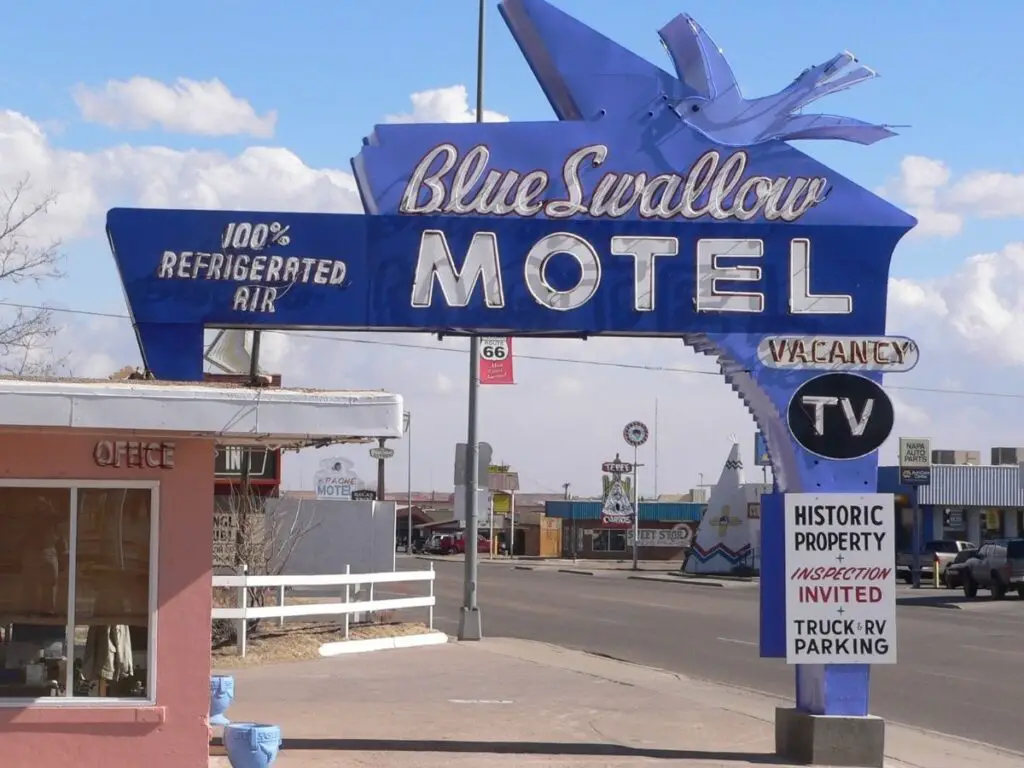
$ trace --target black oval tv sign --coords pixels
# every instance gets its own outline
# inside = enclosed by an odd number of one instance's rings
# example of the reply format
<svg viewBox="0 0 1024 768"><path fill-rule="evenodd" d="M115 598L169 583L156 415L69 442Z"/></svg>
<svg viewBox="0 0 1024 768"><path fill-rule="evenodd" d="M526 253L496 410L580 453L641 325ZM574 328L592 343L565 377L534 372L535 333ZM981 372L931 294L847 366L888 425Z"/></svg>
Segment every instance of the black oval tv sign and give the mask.
<svg viewBox="0 0 1024 768"><path fill-rule="evenodd" d="M862 375L836 372L822 375L807 381L797 389L789 403L787 416L789 428L796 441L808 451L826 459L845 460L860 458L878 449L890 435L894 425L894 410L890 400L880 385Z"/></svg>

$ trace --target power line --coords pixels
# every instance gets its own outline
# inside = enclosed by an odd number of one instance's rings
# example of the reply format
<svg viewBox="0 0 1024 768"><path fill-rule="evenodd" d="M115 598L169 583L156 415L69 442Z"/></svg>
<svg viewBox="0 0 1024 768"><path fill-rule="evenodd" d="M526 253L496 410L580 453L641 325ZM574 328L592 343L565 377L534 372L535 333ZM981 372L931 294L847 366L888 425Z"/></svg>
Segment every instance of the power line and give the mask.
<svg viewBox="0 0 1024 768"><path fill-rule="evenodd" d="M578 359L516 353L516 359L544 362L662 373L675 373L691 375L721 376L721 372L647 364ZM331 342L466 355L468 350L441 347L429 347L411 343L373 339L361 339L335 335L328 336L296 331L262 330L263 333L281 334L289 337ZM886 389L932 394L1024 400L1024 393L1014 393L973 390L954 390L945 388L886 384ZM0 301L2 307L129 321L130 317L125 314Z"/></svg>

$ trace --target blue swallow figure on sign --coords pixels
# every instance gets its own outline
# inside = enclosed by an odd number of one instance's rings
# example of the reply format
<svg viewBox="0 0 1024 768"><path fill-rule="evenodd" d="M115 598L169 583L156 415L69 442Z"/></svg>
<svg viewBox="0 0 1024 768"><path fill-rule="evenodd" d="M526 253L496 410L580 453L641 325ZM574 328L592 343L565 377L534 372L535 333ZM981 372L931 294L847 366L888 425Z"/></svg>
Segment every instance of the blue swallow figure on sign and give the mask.
<svg viewBox="0 0 1024 768"><path fill-rule="evenodd" d="M877 77L876 71L862 65L847 51L806 69L789 86L772 95L753 99L744 99L728 60L706 31L690 16L682 13L659 30L659 35L675 67L674 77L542 0L501 0L500 9L560 120L620 119L639 114L645 109L654 118L665 104L686 124L723 146L750 146L774 140L826 139L868 144L896 135L889 127L842 116L800 113L801 109L817 100Z"/></svg>
<svg viewBox="0 0 1024 768"><path fill-rule="evenodd" d="M731 68L722 51L700 25L689 15L681 14L659 30L659 35L674 65L679 80L695 94L672 104L674 110L684 122L721 144L731 146L752 145L771 140L828 139L871 144L896 134L886 126L870 124L853 118L818 114L799 114L800 109L821 98L877 77L876 71L858 63L853 54L844 51L821 64L807 68L788 86L775 94L754 99L744 98Z"/></svg>

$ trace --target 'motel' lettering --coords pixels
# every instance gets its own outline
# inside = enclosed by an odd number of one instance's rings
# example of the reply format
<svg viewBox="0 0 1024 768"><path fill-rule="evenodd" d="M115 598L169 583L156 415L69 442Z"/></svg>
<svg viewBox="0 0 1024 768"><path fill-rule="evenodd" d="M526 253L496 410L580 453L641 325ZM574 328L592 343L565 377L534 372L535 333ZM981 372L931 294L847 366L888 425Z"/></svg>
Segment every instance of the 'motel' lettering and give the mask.
<svg viewBox="0 0 1024 768"><path fill-rule="evenodd" d="M472 240L460 271L457 267L444 232L437 229L422 232L411 296L412 307L425 308L432 306L434 283L438 285L447 307L467 307L478 283L482 284L485 307L499 309L506 305L497 235L478 231ZM533 245L525 257L524 274L527 289L538 305L558 312L580 309L596 295L601 281L601 258L595 246L576 234L565 232L544 236ZM761 266L734 262L740 258L754 260L764 257L764 242L756 239L698 239L694 253L696 276L695 307L698 312L763 313L766 299L763 291L724 290L719 283L747 283L755 290L762 279ZM655 312L657 259L679 257L679 238L660 236L640 237L612 236L608 253L634 260L634 309L638 312ZM817 295L810 293L811 267L809 240L800 238L790 241L790 282L789 305L791 314L845 315L853 312L852 295ZM581 275L575 287L556 291L546 279L546 269L552 257L562 253L578 261ZM728 266L718 260L729 259Z"/></svg>

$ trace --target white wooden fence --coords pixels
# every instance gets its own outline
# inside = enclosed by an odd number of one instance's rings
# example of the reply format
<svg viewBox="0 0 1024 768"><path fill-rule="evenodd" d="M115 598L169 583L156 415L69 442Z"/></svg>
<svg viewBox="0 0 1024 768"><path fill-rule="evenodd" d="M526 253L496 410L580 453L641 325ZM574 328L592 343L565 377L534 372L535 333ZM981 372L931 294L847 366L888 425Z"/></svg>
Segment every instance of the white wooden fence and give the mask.
<svg viewBox="0 0 1024 768"><path fill-rule="evenodd" d="M213 576L212 587L217 588L234 588L238 590L237 608L212 608L212 619L233 620L237 622L237 648L240 656L245 656L247 641L246 620L260 618L276 618L282 628L287 617L344 616L345 638L349 637L350 619L353 614L426 607L428 611L428 626L432 631L435 601L434 586L435 574L432 562L429 570L351 574L348 565L344 574L311 575L276 575L248 576L244 565L242 575ZM344 601L286 604L286 589L291 587L320 588L337 587ZM427 582L429 590L427 595L376 599L374 586L404 582ZM268 606L249 606L249 590L253 588L274 588L277 592L277 604ZM357 593L368 587L368 600L352 600L354 586Z"/></svg>

